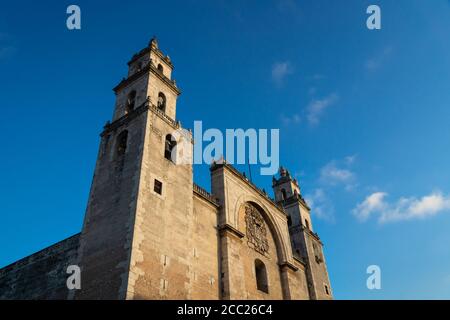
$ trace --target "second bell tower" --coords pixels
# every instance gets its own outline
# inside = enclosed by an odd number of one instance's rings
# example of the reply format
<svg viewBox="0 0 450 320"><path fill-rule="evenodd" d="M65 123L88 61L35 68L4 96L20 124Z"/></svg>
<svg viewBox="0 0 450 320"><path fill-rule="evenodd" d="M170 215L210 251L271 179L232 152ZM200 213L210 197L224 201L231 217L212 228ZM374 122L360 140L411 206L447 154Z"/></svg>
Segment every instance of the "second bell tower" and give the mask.
<svg viewBox="0 0 450 320"><path fill-rule="evenodd" d="M301 191L297 180L292 178L288 170L281 167L279 171L279 178L273 178L273 188L276 202L280 203L283 207L288 216L288 225L293 253L302 259L306 264L306 273L308 280L308 288L311 299L332 299L332 293L325 260L323 253L323 245L318 235L313 230L310 209L301 194Z"/></svg>

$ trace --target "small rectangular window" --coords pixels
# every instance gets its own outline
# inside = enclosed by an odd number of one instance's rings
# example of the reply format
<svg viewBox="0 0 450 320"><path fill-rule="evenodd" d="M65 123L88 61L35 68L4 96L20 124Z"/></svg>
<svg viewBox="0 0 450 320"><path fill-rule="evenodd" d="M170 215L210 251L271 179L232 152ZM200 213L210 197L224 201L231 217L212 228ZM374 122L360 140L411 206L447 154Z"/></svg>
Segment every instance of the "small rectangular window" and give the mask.
<svg viewBox="0 0 450 320"><path fill-rule="evenodd" d="M327 285L323 286L325 287L325 291L327 295L330 295L329 290Z"/></svg>
<svg viewBox="0 0 450 320"><path fill-rule="evenodd" d="M155 179L154 182L154 192L155 192L161 195L162 193L162 182L158 181L160 180Z"/></svg>

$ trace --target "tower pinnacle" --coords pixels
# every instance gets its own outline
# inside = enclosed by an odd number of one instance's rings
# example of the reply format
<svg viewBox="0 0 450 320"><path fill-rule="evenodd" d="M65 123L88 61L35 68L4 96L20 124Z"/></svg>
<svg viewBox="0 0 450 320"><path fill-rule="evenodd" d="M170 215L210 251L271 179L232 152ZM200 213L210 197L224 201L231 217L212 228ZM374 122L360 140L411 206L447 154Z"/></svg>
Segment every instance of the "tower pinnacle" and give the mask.
<svg viewBox="0 0 450 320"><path fill-rule="evenodd" d="M150 41L149 43L149 47L158 48L158 42L156 36L153 36Z"/></svg>

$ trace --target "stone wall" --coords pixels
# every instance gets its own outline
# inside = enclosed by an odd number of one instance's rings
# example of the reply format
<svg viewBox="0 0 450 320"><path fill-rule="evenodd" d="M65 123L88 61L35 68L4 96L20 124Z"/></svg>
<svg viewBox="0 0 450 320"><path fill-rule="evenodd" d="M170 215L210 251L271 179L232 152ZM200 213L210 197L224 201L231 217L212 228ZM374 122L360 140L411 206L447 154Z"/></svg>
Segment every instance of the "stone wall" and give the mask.
<svg viewBox="0 0 450 320"><path fill-rule="evenodd" d="M74 299L124 299L126 294L131 246L133 235L138 189L141 172L141 164L146 126L149 110L142 107L135 110L123 119L112 123L103 133L81 235L78 258L82 273L82 289L75 292ZM127 130L126 149L122 155L118 151L121 135Z"/></svg>
<svg viewBox="0 0 450 320"><path fill-rule="evenodd" d="M222 297L228 299L309 299L304 265L294 259L291 246L286 215L271 199L230 166L221 164L212 166L212 192L219 200L220 205L219 218L219 228L221 232L220 251L221 263ZM245 206L250 205L256 207L264 222L258 223L258 228L265 226L268 251L255 250L255 246L250 239L245 216ZM257 289L255 263L257 259L261 260L266 268L269 288L267 293Z"/></svg>
<svg viewBox="0 0 450 320"><path fill-rule="evenodd" d="M66 299L68 294L68 290L66 286L66 281L69 276L66 272L68 266L75 264L80 234L76 234L47 248L35 253L1 269L0 270L0 300L5 299Z"/></svg>
<svg viewBox="0 0 450 320"><path fill-rule="evenodd" d="M193 281L192 282L192 299L219 299L220 295L219 286L220 282L219 273L219 237L217 228L218 208L207 200L194 192L194 206L193 219L194 226L192 235L193 239L193 244L192 253L194 258L192 262Z"/></svg>
<svg viewBox="0 0 450 320"><path fill-rule="evenodd" d="M304 228L303 233L302 231L304 245L306 246L306 250L308 253L308 261L309 269L311 274L309 280L314 288L313 298L316 299L323 300L332 299L332 295L331 286L329 279L325 258L323 252L323 245L319 238L307 228Z"/></svg>

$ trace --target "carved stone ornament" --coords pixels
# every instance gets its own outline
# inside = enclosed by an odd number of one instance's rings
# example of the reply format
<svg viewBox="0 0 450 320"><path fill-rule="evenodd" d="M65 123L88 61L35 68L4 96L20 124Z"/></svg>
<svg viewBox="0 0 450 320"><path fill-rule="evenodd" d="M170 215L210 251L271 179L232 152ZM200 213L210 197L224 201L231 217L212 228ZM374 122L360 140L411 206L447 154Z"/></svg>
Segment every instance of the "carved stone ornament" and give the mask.
<svg viewBox="0 0 450 320"><path fill-rule="evenodd" d="M247 204L245 207L245 211L246 231L248 240L248 244L252 246L256 251L262 254L268 253L269 247L267 237L267 231L265 223L263 218L258 210L253 206Z"/></svg>

